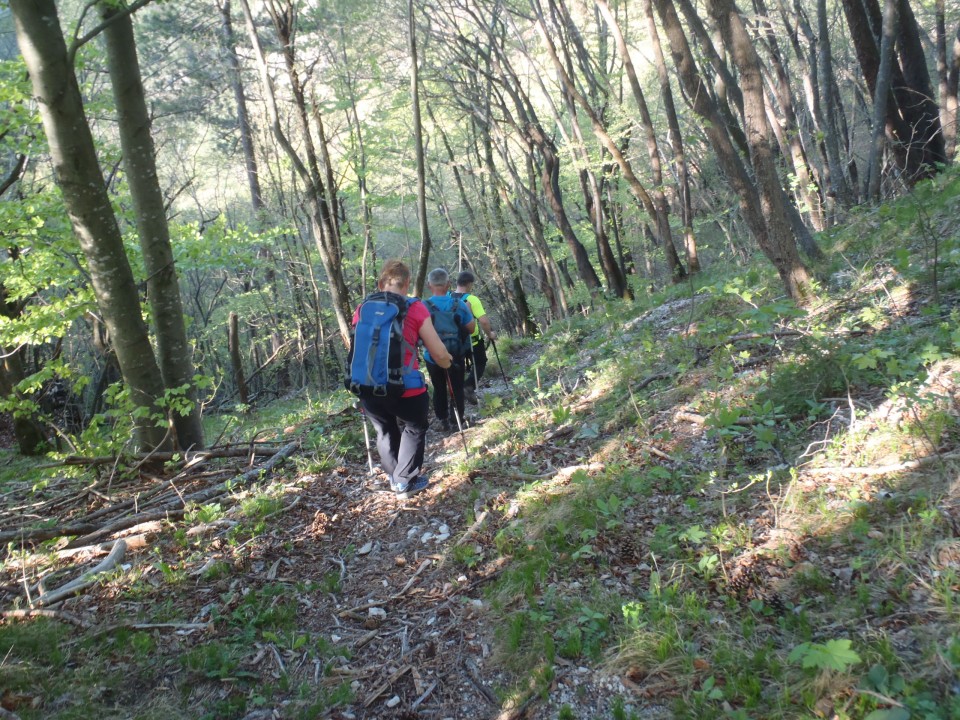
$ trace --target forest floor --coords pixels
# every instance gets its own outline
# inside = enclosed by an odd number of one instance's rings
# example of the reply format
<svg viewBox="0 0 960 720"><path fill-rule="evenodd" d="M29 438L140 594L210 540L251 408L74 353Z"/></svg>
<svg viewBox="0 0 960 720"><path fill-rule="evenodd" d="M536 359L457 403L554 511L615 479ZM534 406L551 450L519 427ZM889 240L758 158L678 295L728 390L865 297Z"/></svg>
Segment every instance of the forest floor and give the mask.
<svg viewBox="0 0 960 720"><path fill-rule="evenodd" d="M600 304L531 341L503 342L504 374L492 356L473 423L462 434L428 434L428 490L404 502L395 498L382 473L368 471L361 417L341 392L323 409L301 396L289 399L290 418L216 440L223 455L132 464L129 458L59 459L38 481L35 468L9 456L0 489L0 534L6 549L0 576L0 718L39 718L478 718L513 720L799 717L950 720L960 717L960 322L960 263L942 262L940 279L900 271L863 249L859 277L834 275L835 287L804 313L774 296L763 301L738 278L721 279L693 294L679 287L650 305Z"/></svg>

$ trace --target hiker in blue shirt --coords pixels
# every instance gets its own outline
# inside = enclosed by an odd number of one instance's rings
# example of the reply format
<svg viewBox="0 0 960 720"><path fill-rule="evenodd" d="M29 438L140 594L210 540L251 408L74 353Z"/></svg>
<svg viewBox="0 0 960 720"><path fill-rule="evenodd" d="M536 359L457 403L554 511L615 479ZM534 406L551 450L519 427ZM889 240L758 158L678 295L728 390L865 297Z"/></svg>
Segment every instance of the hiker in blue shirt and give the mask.
<svg viewBox="0 0 960 720"><path fill-rule="evenodd" d="M475 321L469 307L463 300L453 298L450 294L450 275L444 268L437 268L428 273L427 282L431 295L424 302L430 313L434 328L453 359L452 365L445 369L434 363L429 351L425 351L424 356L433 387L433 408L443 430L448 431L454 429L449 417L450 395L454 397L455 421L463 425L464 415L464 385L465 359L470 349L470 334L475 330Z"/></svg>

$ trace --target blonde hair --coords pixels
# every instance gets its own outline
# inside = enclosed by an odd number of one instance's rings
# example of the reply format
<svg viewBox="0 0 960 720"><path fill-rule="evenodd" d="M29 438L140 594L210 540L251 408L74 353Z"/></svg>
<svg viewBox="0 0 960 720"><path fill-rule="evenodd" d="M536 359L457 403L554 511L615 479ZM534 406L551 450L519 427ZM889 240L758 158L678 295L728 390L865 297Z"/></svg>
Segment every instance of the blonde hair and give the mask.
<svg viewBox="0 0 960 720"><path fill-rule="evenodd" d="M402 261L398 259L390 259L385 262L377 282L378 288L382 290L388 285L392 285L396 287L401 287L405 286L410 282L411 276L411 272L408 266Z"/></svg>

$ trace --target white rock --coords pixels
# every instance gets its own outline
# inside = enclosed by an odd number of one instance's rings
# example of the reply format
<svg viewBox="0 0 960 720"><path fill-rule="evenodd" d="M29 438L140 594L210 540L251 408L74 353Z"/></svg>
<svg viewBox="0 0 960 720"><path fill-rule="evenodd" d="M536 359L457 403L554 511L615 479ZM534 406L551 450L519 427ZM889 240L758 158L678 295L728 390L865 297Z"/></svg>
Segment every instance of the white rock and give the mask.
<svg viewBox="0 0 960 720"><path fill-rule="evenodd" d="M429 531L428 531L424 533L423 534L420 539L422 543L426 543L426 542L434 537L433 533Z"/></svg>
<svg viewBox="0 0 960 720"><path fill-rule="evenodd" d="M450 530L448 526L445 524L441 524L438 530L440 535L444 535L442 534L448 535L450 534Z"/></svg>
<svg viewBox="0 0 960 720"><path fill-rule="evenodd" d="M372 541L364 544L361 548L357 550L357 555L365 555L371 552L373 545Z"/></svg>
<svg viewBox="0 0 960 720"><path fill-rule="evenodd" d="M400 700L399 696L394 696L385 702L385 706L389 708L393 708L400 704Z"/></svg>
<svg viewBox="0 0 960 720"><path fill-rule="evenodd" d="M368 611L369 616L374 617L382 618L386 618L387 614L386 610L382 608L378 607L371 607Z"/></svg>

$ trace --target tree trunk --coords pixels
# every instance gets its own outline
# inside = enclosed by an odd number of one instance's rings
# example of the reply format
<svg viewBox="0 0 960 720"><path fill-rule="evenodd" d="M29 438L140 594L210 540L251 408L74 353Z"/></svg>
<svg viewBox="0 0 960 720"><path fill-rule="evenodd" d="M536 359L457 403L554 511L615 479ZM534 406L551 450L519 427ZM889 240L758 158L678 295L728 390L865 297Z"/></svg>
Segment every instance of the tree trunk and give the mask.
<svg viewBox="0 0 960 720"><path fill-rule="evenodd" d="M776 128L780 126L780 118L782 118L782 133L785 137L784 157L789 158L790 164L796 177L798 192L806 207L808 216L814 229L821 231L825 229L821 199L819 189L814 186L803 145L788 70L767 9L764 0L754 0L754 6L761 17L766 19L760 22L767 29L761 36L765 42L773 71L772 86L781 111L776 118L770 118L771 125ZM771 106L769 112L774 112Z"/></svg>
<svg viewBox="0 0 960 720"><path fill-rule="evenodd" d="M684 242L687 260L687 268L690 273L700 272L700 267L695 236L693 230L693 213L690 189L689 171L686 159L683 138L675 105L668 71L662 49L650 0L643 0L643 10L647 20L650 43L653 50L664 108L667 118L669 135L674 155L675 172L677 177L678 194L684 231ZM629 51L624 49L625 54Z"/></svg>
<svg viewBox="0 0 960 720"><path fill-rule="evenodd" d="M888 100L886 133L891 140L894 156L908 183L912 185L936 173L938 165L946 162L944 141L940 126L938 109L932 98L932 88L915 18L907 0L898 0L897 48L899 62L893 62L891 69L892 92ZM880 63L880 48L877 43L876 29L882 27L882 16L877 0L842 0L843 7L862 73L873 97L875 97Z"/></svg>
<svg viewBox="0 0 960 720"><path fill-rule="evenodd" d="M757 243L779 273L789 295L801 301L807 296L809 288L809 275L799 256L792 235L788 238L782 233L785 215L782 206L782 187L776 193L769 185L768 164L772 166L772 157L767 150L767 157L758 157L755 173L764 173L763 179L765 196L762 204L759 192L752 182L727 132L719 111L696 68L692 53L671 0L654 0L670 45L673 58L688 97L692 99L694 111L706 121L704 130L710 139L718 160L738 196L741 213ZM758 72L751 88L750 122L755 124L765 120L762 99L762 84ZM771 235L761 209L780 214L774 219L776 235ZM763 138L761 133L750 138L759 152L763 153ZM760 105L755 105L756 93L760 93ZM745 69L750 70L749 63L745 63ZM779 183L774 169L774 180ZM751 133L756 132L751 124Z"/></svg>
<svg viewBox="0 0 960 720"><path fill-rule="evenodd" d="M311 230L326 274L334 313L343 343L346 347L350 343L352 311L349 292L343 276L342 250L330 195L332 188L328 188L321 174L309 122L306 101L295 64L294 28L295 12L291 3L282 8L272 0L266 3L280 40L290 85L294 98L294 113L304 151L303 158L291 143L282 126L273 82L248 0L240 0L261 78L272 134L291 163L296 174L304 185Z"/></svg>
<svg viewBox="0 0 960 720"><path fill-rule="evenodd" d="M218 0L218 7L221 14L221 32L223 47L227 63L228 73L236 104L237 120L251 200L251 205L256 215L264 208L252 132L236 47L235 37L232 24L230 0Z"/></svg>
<svg viewBox="0 0 960 720"><path fill-rule="evenodd" d="M10 5L15 18L17 39L29 72L39 107L57 182L63 194L68 215L86 259L97 302L114 344L124 380L134 406L148 411L135 419L137 445L145 449L170 446L165 428L157 425L152 415L158 411L156 400L164 393L161 378L142 315L136 284L123 245L121 234L108 196L73 68L69 64L67 52L54 0L11 0Z"/></svg>
<svg viewBox="0 0 960 720"><path fill-rule="evenodd" d="M228 346L234 380L236 384L240 403L246 407L249 403L248 388L243 368L242 356L240 348L238 315L234 311L229 314L228 337Z"/></svg>
<svg viewBox="0 0 960 720"><path fill-rule="evenodd" d="M168 410L176 432L176 444L182 449L202 449L204 445L203 427L194 379L195 369L184 323L181 294L168 228L164 199L158 181L153 140L141 77L131 15L114 17L117 11L102 5L101 15L105 21L113 19L104 32L109 70L118 117L118 125L124 165L130 190L146 275L147 295L156 337L158 361L164 386L169 391L182 392L191 405L187 411Z"/></svg>
<svg viewBox="0 0 960 720"><path fill-rule="evenodd" d="M632 293L610 244L608 230L608 220L602 189L602 177L593 169L580 126L577 109L578 101L570 91L571 83L562 80L564 100L570 117L570 127L574 142L570 143L575 160L580 166L579 174L585 202L592 224L601 266L610 292L616 297L631 299ZM566 31L558 33L565 66L561 66L557 48L550 39L551 54L564 78L572 78L574 72L570 49L564 38L569 37L580 62L590 96L588 103L602 125L603 120L598 98L602 95L592 69L591 63L576 27L562 0L550 0L551 12L554 22L561 23ZM540 19L541 27L546 31L546 20L539 0L531 0L531 7ZM562 118L556 113L557 127L562 127Z"/></svg>
<svg viewBox="0 0 960 720"><path fill-rule="evenodd" d="M881 195L881 168L884 146L884 130L886 123L886 115L891 84L891 72L895 40L895 30L898 20L897 0L885 0L882 28L881 53L874 98L873 118L871 132L871 140L868 159L867 186L867 196L873 203L878 203Z"/></svg>
<svg viewBox="0 0 960 720"><path fill-rule="evenodd" d="M416 31L414 12L414 0L408 0L408 43L410 66L410 85L417 178L417 213L421 243L414 292L417 297L422 295L427 274L431 246L426 205L426 187L424 149L419 88Z"/></svg>
<svg viewBox="0 0 960 720"><path fill-rule="evenodd" d="M715 15L725 42L731 51L740 74L740 81L744 99L744 115L753 168L757 181L763 215L767 226L769 253L786 287L788 294L800 304L810 297L809 275L799 256L786 205L786 198L778 176L772 145L772 131L767 121L761 63L738 10L732 0L710 0L708 6Z"/></svg>
<svg viewBox="0 0 960 720"><path fill-rule="evenodd" d="M958 88L960 88L960 24L959 22L952 41L952 50L948 64L944 58L944 88L940 99L944 110L945 120L942 124L945 140L945 153L948 161L953 161L957 145L958 123L960 123L960 98L958 98ZM946 46L946 38L943 45Z"/></svg>

